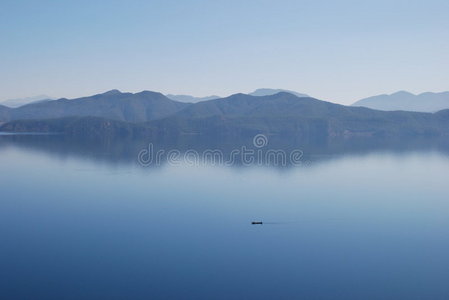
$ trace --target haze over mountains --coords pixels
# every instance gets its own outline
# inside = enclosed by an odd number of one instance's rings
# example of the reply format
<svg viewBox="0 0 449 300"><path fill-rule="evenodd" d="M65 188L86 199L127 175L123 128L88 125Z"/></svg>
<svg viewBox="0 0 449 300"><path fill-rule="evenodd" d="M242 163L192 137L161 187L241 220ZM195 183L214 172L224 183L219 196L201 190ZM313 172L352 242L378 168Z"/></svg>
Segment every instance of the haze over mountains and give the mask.
<svg viewBox="0 0 449 300"><path fill-rule="evenodd" d="M11 108L15 108L28 104L35 102L44 101L54 100L55 99L51 97L46 95L40 95L36 96L23 98L11 99L5 100L0 102L0 105L6 106Z"/></svg>
<svg viewBox="0 0 449 300"><path fill-rule="evenodd" d="M193 103L185 103L174 101L157 92L144 91L139 93L122 93L116 89L102 94L70 100L62 99L41 103L34 103L14 109L0 107L0 116L5 123L0 129L4 131L29 132L55 132L81 136L94 136L100 138L106 136L146 136L155 139L171 136L202 136L230 138L249 136L259 133L294 138L325 139L329 138L417 136L436 136L449 134L449 110L444 110L437 113L425 113L400 111L388 112L359 107L341 105L306 97L299 97L287 92L283 92L265 96L255 96L244 94L236 94L229 97Z"/></svg>
<svg viewBox="0 0 449 300"><path fill-rule="evenodd" d="M6 106L12 108L16 108L25 105L37 102L49 101L50 100L55 100L54 98L46 95L40 95L38 96L29 97L23 98L11 99L5 100L0 102L0 105ZM165 96L170 99L175 101L187 103L194 103L222 98L222 97L215 95L208 96L202 97L195 97L195 96L180 94L182 95L166 94ZM281 92L288 92L293 94L299 97L308 97L308 95L299 93L294 91L281 89L276 89L262 88L258 89L248 95L259 96L272 95Z"/></svg>
<svg viewBox="0 0 449 300"><path fill-rule="evenodd" d="M189 95L179 95L167 94L166 97L172 100L173 100L186 103L196 103L198 102L211 100L221 98L218 96L214 96L216 95L211 96L201 97L197 97Z"/></svg>
<svg viewBox="0 0 449 300"><path fill-rule="evenodd" d="M275 89L263 88L259 88L261 89L257 89L253 92L248 94L248 95L255 96L267 96L276 94L282 92L286 92L294 95L298 97L310 97L309 95L300 93L294 91L282 89Z"/></svg>
<svg viewBox="0 0 449 300"><path fill-rule="evenodd" d="M352 106L360 106L379 110L390 111L402 110L405 111L428 112L436 112L445 109L449 109L449 92L434 93L428 92L417 95L415 95L406 91L400 91L390 95L384 94L370 97L362 99L354 103ZM168 94L167 97L173 100L189 103L196 103L211 100L222 98L218 96L196 97L188 95L174 95ZM280 89L261 88L247 94L254 96L264 96L273 95L280 92L286 92L301 97L310 97L309 95L289 90Z"/></svg>
<svg viewBox="0 0 449 300"><path fill-rule="evenodd" d="M434 93L428 92L417 95L404 91L402 91L389 95L380 95L367 98L360 100L354 103L353 106L361 106L380 110L389 111L400 110L407 111L430 112L437 112L437 111L449 108L449 92Z"/></svg>
<svg viewBox="0 0 449 300"><path fill-rule="evenodd" d="M208 101L189 106L169 117L151 122L155 126L159 128L159 132L165 131L174 132L181 130L185 134L212 134L227 132L233 134L239 134L250 135L258 132L295 137L301 136L311 138L319 137L384 136L409 135L436 135L449 132L449 110L435 114L410 112L386 112L357 107L349 107L307 97L298 97L289 93L282 92L274 95L256 97L251 95L237 94L226 98Z"/></svg>
<svg viewBox="0 0 449 300"><path fill-rule="evenodd" d="M351 105L370 108L378 110L389 111L403 110L404 111L427 112L436 112L445 109L449 109L449 92L434 93L430 92L422 93L417 95L405 91L401 91L388 95L386 94L374 96L362 99ZM54 100L51 97L44 95L39 96L1 101L0 106L5 106L9 108L17 108L25 105ZM180 95L168 94L164 96L177 102L190 103L195 103L223 98L216 95L202 97L197 97L189 95ZM286 92L301 97L310 97L309 95L289 90L280 89L261 88L247 94L253 96L264 96L273 95L282 92ZM82 99L90 97L83 97L72 100ZM2 113L0 109L0 119ZM131 93L122 93L130 95Z"/></svg>
<svg viewBox="0 0 449 300"><path fill-rule="evenodd" d="M177 95L167 94L166 96L170 99L177 101L191 103L195 103L222 98L222 97L214 95L213 96L199 97L192 96L188 95ZM260 88L262 89L257 89L253 92L252 92L247 95L258 96L263 96L272 95L276 94L280 92L287 92L295 95L299 97L309 97L308 95L289 90L281 89Z"/></svg>

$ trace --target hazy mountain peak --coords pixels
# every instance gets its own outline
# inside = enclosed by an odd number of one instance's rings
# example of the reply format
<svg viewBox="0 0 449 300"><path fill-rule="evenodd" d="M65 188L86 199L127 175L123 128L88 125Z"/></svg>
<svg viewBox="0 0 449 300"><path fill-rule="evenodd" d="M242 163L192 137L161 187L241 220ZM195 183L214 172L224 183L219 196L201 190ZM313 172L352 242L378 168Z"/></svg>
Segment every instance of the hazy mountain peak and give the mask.
<svg viewBox="0 0 449 300"><path fill-rule="evenodd" d="M227 98L236 97L241 97L248 96L249 94L240 93L236 93L231 95ZM253 95L249 95L251 96L253 96Z"/></svg>
<svg viewBox="0 0 449 300"><path fill-rule="evenodd" d="M389 95L385 94L362 99L354 103L353 106L362 106L374 109L389 111L401 110L406 111L429 112L435 112L440 110L449 108L449 92L435 93L427 92L416 95L406 91L400 91Z"/></svg>
<svg viewBox="0 0 449 300"><path fill-rule="evenodd" d="M404 97L411 96L415 96L415 95L407 91L402 91L404 90L400 91L399 91L392 94L389 96L400 96Z"/></svg>
<svg viewBox="0 0 449 300"><path fill-rule="evenodd" d="M437 93L433 92L424 92L420 94L416 95L420 97L428 96L432 96L436 95L449 97L449 91L446 91L444 92Z"/></svg>
<svg viewBox="0 0 449 300"><path fill-rule="evenodd" d="M185 95L181 94L182 95L167 94L166 97L172 100L181 102L190 103L195 103L205 101L212 100L220 98L220 96L213 95L209 96L201 97L197 97L189 95Z"/></svg>
<svg viewBox="0 0 449 300"><path fill-rule="evenodd" d="M289 90L281 89L280 89L260 88L258 89L251 93L249 93L249 95L254 96L267 96L276 94L282 92L284 92L292 94L298 97L310 97L306 94L304 94Z"/></svg>
<svg viewBox="0 0 449 300"><path fill-rule="evenodd" d="M27 104L39 101L49 100L53 100L53 98L49 96L45 95L37 95L39 96L28 97L24 98L10 99L0 102L0 104L8 107L13 108L19 107Z"/></svg>
<svg viewBox="0 0 449 300"><path fill-rule="evenodd" d="M153 95L155 94L162 95L161 93L153 91L145 90L142 91L135 94L146 95Z"/></svg>
<svg viewBox="0 0 449 300"><path fill-rule="evenodd" d="M117 89L114 89L110 90L106 92L105 92L101 95L116 95L121 94L123 93L119 90Z"/></svg>

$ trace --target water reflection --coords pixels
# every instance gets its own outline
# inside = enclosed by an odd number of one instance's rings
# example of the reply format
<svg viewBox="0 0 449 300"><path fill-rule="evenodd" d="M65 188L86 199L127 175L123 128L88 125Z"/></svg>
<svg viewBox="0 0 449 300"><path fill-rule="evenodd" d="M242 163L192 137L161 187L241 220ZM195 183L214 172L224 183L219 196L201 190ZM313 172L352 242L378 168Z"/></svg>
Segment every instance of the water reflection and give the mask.
<svg viewBox="0 0 449 300"><path fill-rule="evenodd" d="M436 151L445 155L449 155L449 141L442 138L384 139L364 138L358 139L342 139L308 140L270 136L265 136L265 144L255 144L255 137L228 140L187 136L181 138L158 140L124 138L100 139L95 140L69 137L61 135L16 135L0 135L0 148L15 147L28 151L35 151L47 154L51 156L64 159L72 157L96 161L113 165L131 164L150 168L170 164L186 163L192 165L203 165L243 166L260 165L281 168L286 168L300 166L310 166L316 163L323 162L346 156L363 155L380 152L402 153Z"/></svg>
<svg viewBox="0 0 449 300"><path fill-rule="evenodd" d="M270 148L303 149L305 156L313 162L310 168L255 168L195 167L134 168L137 153L151 141L141 140L105 140L91 141L73 140L60 136L10 136L0 138L0 238L0 263L4 275L0 285L3 299L335 299L447 299L449 268L448 252L449 204L447 200L447 174L449 158L438 153L429 154L429 149L448 154L443 141L336 141L316 143L270 139ZM233 149L242 145L251 146L252 141L205 141L185 139L155 144L157 149L201 150L210 148ZM261 220L267 223L259 226L250 225L253 220ZM54 158L70 159L62 162Z"/></svg>

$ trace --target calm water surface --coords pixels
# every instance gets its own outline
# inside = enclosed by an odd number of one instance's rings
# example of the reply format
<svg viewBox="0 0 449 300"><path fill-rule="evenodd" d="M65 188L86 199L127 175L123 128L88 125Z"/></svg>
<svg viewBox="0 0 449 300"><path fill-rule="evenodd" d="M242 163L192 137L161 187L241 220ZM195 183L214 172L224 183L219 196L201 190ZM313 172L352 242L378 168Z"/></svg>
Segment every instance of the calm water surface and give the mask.
<svg viewBox="0 0 449 300"><path fill-rule="evenodd" d="M164 166L156 168L142 168L132 164L113 164L90 157L58 155L24 147L6 146L0 149L0 291L2 299L449 299L449 157L434 151L395 153L386 152L347 156L287 169L262 167ZM265 225L249 225L254 220L265 221Z"/></svg>

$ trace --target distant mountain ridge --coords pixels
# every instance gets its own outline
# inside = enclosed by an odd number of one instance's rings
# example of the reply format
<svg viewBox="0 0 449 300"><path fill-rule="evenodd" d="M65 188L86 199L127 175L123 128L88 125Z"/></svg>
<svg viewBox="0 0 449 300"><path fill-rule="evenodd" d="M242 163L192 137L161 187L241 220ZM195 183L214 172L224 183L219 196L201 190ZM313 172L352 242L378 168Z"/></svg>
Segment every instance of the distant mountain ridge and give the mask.
<svg viewBox="0 0 449 300"><path fill-rule="evenodd" d="M259 88L261 89L257 89L253 92L248 94L248 95L255 96L266 96L273 95L278 93L283 92L289 93L301 98L302 97L310 97L309 95L300 93L294 91L282 89L277 89L263 88Z"/></svg>
<svg viewBox="0 0 449 300"><path fill-rule="evenodd" d="M179 95L167 94L166 97L172 100L181 102L190 103L196 103L198 102L212 100L220 98L221 97L213 95L211 96L201 97L197 97L189 95Z"/></svg>
<svg viewBox="0 0 449 300"><path fill-rule="evenodd" d="M434 93L428 92L417 95L404 91L400 91L393 94L387 95L387 94L370 97L355 102L352 106L362 106L374 109L387 111L402 110L406 111L429 112L436 112L445 109L449 109L449 92Z"/></svg>
<svg viewBox="0 0 449 300"><path fill-rule="evenodd" d="M48 101L53 100L55 99L51 97L46 95L41 95L37 96L23 98L11 99L5 100L0 102L0 105L3 105L11 108L15 108L28 104L35 102L44 101Z"/></svg>
<svg viewBox="0 0 449 300"><path fill-rule="evenodd" d="M197 97L189 95L177 95L167 94L166 96L170 99L177 101L191 103L196 103L204 101L213 100L221 98L223 98L215 95L203 97ZM272 95L276 94L280 92L285 92L290 93L298 97L309 97L308 95L289 90L281 89L260 88L250 93L248 93L248 95L255 96L265 96Z"/></svg>

